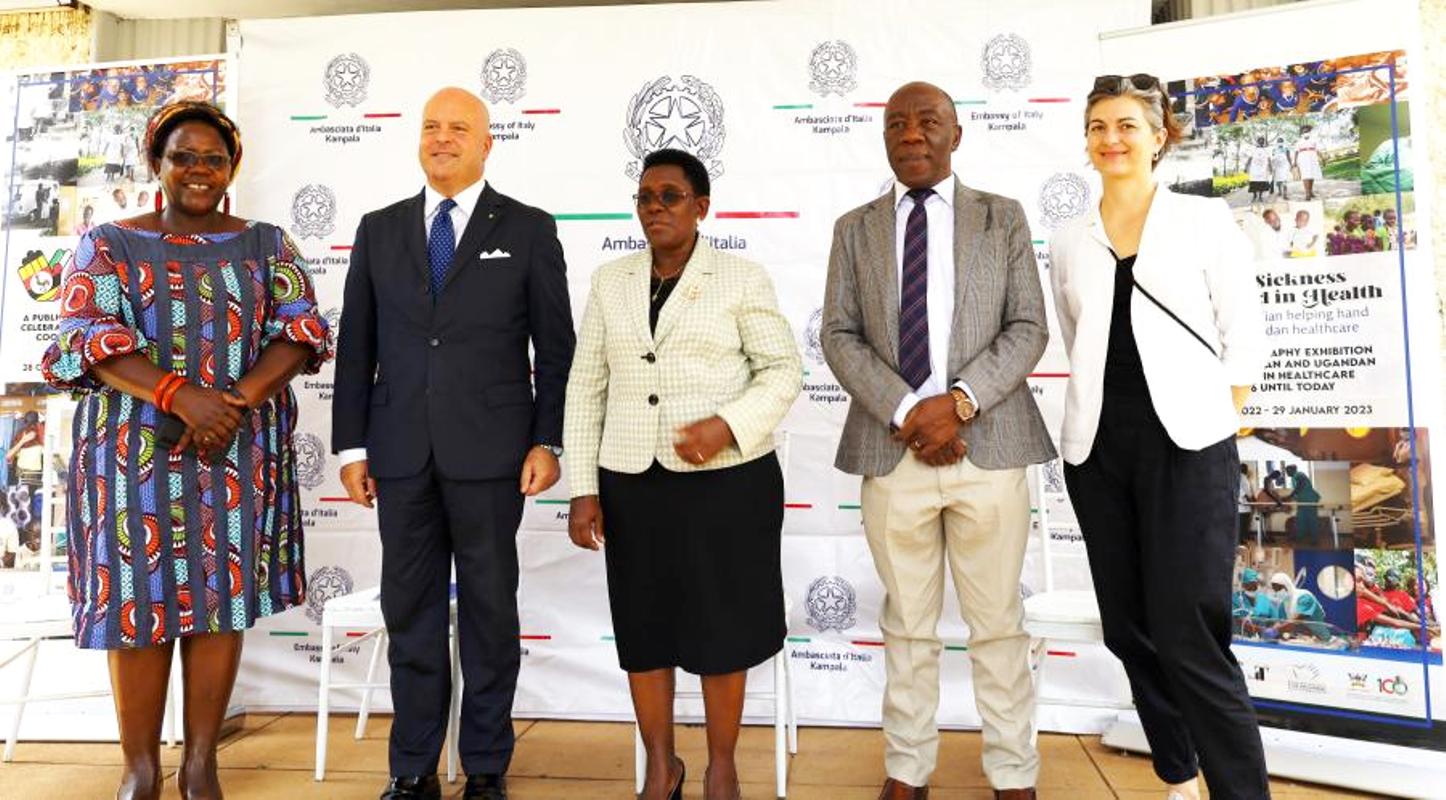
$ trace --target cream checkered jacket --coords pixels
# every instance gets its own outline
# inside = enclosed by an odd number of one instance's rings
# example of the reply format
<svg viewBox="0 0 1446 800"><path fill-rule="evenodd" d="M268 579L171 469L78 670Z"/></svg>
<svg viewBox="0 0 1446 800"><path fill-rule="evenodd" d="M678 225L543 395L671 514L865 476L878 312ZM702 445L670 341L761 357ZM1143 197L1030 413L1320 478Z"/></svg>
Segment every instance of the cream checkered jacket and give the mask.
<svg viewBox="0 0 1446 800"><path fill-rule="evenodd" d="M773 432L801 390L802 364L791 328L778 308L771 280L759 264L715 250L700 238L680 280L661 310L654 335L649 329L651 249L600 266L594 274L567 385L564 430L565 463L572 497L598 494L598 467L631 474L644 472L655 459L673 472L717 469L745 463L773 450ZM676 429L716 414L728 422L736 441L701 467L678 459L672 446Z"/></svg>

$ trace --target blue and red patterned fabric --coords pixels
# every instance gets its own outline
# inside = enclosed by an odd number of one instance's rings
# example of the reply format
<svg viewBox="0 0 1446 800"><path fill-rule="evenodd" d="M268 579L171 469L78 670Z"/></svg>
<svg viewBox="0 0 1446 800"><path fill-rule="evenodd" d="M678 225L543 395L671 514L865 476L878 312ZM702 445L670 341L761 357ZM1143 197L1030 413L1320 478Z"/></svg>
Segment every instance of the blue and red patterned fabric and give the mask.
<svg viewBox="0 0 1446 800"><path fill-rule="evenodd" d="M332 335L318 310L309 271L295 243L278 227L254 222L238 233L174 236L107 223L84 235L63 278L58 341L49 348L41 365L48 383L73 391L78 401L67 500L69 590L78 647L112 649L160 644L192 633L243 631L257 619L304 602L302 522L292 437L297 419L297 400L289 387L251 411L228 448L203 462L193 450L172 454L154 445L159 410L151 403L105 385L90 370L104 359L135 352L195 383L224 391L246 373L271 341L292 341L314 350L303 371L314 374L332 354Z"/></svg>

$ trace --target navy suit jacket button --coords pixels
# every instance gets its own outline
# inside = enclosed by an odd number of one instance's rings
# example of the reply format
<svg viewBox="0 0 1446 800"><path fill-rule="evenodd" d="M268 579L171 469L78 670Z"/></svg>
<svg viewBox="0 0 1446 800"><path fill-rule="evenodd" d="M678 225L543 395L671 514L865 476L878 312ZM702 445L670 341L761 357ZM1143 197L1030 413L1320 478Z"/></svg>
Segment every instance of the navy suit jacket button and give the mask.
<svg viewBox="0 0 1446 800"><path fill-rule="evenodd" d="M654 406L658 405L659 399L656 394L651 394L648 398L649 405Z"/></svg>
<svg viewBox="0 0 1446 800"><path fill-rule="evenodd" d="M440 341L438 338L431 338L429 341L429 345L434 348L440 345Z"/></svg>

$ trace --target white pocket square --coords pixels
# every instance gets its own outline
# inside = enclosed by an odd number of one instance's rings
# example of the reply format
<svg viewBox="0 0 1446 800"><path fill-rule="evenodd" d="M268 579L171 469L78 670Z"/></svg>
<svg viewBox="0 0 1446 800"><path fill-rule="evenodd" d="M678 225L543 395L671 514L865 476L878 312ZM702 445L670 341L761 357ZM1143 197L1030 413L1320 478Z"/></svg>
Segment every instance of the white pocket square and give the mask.
<svg viewBox="0 0 1446 800"><path fill-rule="evenodd" d="M482 260L497 259L506 258L510 258L512 254L510 252L500 249L489 251L480 252L479 259Z"/></svg>

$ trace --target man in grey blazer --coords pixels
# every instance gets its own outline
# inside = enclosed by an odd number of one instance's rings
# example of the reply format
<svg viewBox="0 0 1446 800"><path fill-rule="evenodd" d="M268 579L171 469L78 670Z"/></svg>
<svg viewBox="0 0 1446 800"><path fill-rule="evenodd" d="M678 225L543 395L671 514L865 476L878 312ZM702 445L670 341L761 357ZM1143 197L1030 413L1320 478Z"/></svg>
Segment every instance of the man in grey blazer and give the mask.
<svg viewBox="0 0 1446 800"><path fill-rule="evenodd" d="M1045 349L1048 336L1042 292L1025 215L1017 201L967 188L952 175L951 156L962 138L952 100L939 87L912 82L895 91L884 110L884 143L896 179L894 191L843 215L836 223L829 265L821 340L828 365L852 398L835 462L838 469L863 476L861 495L865 533L886 594L879 626L884 634L887 682L883 706L887 775L880 799L924 798L937 758L938 663L942 646L935 629L942 610L945 563L951 570L967 625L976 702L984 726L983 766L998 798L1033 798L1039 758L1032 739L1033 696L1019 582L1030 522L1025 466L1054 458L1055 450L1025 380Z"/></svg>

